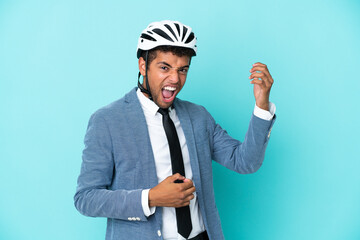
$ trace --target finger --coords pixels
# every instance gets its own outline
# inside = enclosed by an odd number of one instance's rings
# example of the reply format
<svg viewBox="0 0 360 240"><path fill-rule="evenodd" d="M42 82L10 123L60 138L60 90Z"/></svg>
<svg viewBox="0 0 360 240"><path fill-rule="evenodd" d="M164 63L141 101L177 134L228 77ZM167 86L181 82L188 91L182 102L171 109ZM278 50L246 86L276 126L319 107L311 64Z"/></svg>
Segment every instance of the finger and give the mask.
<svg viewBox="0 0 360 240"><path fill-rule="evenodd" d="M251 73L256 72L262 72L268 75L270 75L270 73L267 67L257 66L250 69L250 71Z"/></svg>
<svg viewBox="0 0 360 240"><path fill-rule="evenodd" d="M253 72L250 76L249 78L251 79L255 77L262 78L260 79L264 80L268 83L272 84L273 83L273 79L269 72L266 70L264 71L260 72L262 73L257 72ZM263 74L264 76L262 77L258 74Z"/></svg>
<svg viewBox="0 0 360 240"><path fill-rule="evenodd" d="M187 182L192 181L190 179L186 178L185 177L184 182Z"/></svg>
<svg viewBox="0 0 360 240"><path fill-rule="evenodd" d="M266 64L264 64L260 62L257 62L252 65L253 66L265 66L266 68Z"/></svg>
<svg viewBox="0 0 360 240"><path fill-rule="evenodd" d="M184 193L186 197L192 195L194 195L192 194L196 191L195 187L191 187L193 188L186 189L184 192Z"/></svg>
<svg viewBox="0 0 360 240"><path fill-rule="evenodd" d="M196 195L192 194L190 196L189 194L188 200L190 201L196 197L194 196Z"/></svg>
<svg viewBox="0 0 360 240"><path fill-rule="evenodd" d="M185 178L184 179L184 183L192 183L193 185L193 181L191 179Z"/></svg>
<svg viewBox="0 0 360 240"><path fill-rule="evenodd" d="M185 177L178 173L176 173L166 178L166 180L171 181L169 182L173 182L177 180L181 180L181 181L185 179Z"/></svg>
<svg viewBox="0 0 360 240"><path fill-rule="evenodd" d="M183 193L179 193L178 198L180 201L189 201L194 198L194 196L193 192L181 192Z"/></svg>
<svg viewBox="0 0 360 240"><path fill-rule="evenodd" d="M177 208L182 207L190 205L190 201L186 201L184 202L178 206L175 207Z"/></svg>
<svg viewBox="0 0 360 240"><path fill-rule="evenodd" d="M265 64L259 63L255 63L254 65L253 63L252 69L256 69L254 70L259 69L261 71L266 71L264 70L269 71L267 65Z"/></svg>
<svg viewBox="0 0 360 240"><path fill-rule="evenodd" d="M191 180L186 182L181 183L181 188L182 186L183 190L187 190L193 187L195 188L192 181Z"/></svg>
<svg viewBox="0 0 360 240"><path fill-rule="evenodd" d="M255 71L265 72L269 70L265 67L259 66L257 66L252 68L251 67L250 72L257 72Z"/></svg>
<svg viewBox="0 0 360 240"><path fill-rule="evenodd" d="M264 82L263 81L256 78L255 78L251 81L249 82L252 84L256 84L262 86L264 85Z"/></svg>
<svg viewBox="0 0 360 240"><path fill-rule="evenodd" d="M190 183L193 187L194 184L192 180L187 178L185 178L184 181L184 183Z"/></svg>
<svg viewBox="0 0 360 240"><path fill-rule="evenodd" d="M267 76L263 73L252 73L249 77L249 79L257 78L261 78L262 79L266 77Z"/></svg>
<svg viewBox="0 0 360 240"><path fill-rule="evenodd" d="M183 202L190 202L193 198L194 200L195 195L194 197L194 194L192 194L188 195L185 199L184 197Z"/></svg>
<svg viewBox="0 0 360 240"><path fill-rule="evenodd" d="M260 73L255 73L257 74L253 74L248 78L253 79L257 79L263 82L261 83L266 86L271 86L271 84L272 84L264 74Z"/></svg>
<svg viewBox="0 0 360 240"><path fill-rule="evenodd" d="M254 64L251 69L250 71L265 71L267 68L267 66L263 64Z"/></svg>

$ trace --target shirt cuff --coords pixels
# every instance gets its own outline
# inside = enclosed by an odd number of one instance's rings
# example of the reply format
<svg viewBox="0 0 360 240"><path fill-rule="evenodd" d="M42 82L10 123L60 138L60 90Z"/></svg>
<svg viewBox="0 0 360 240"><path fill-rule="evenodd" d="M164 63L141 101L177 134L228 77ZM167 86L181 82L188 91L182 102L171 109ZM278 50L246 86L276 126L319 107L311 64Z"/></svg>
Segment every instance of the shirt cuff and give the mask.
<svg viewBox="0 0 360 240"><path fill-rule="evenodd" d="M142 191L141 200L143 211L145 216L148 217L153 214L154 214L154 213L156 209L156 207L149 207L148 201L149 191L151 189L146 189Z"/></svg>
<svg viewBox="0 0 360 240"><path fill-rule="evenodd" d="M269 111L264 110L260 108L255 104L254 113L254 115L264 120L272 120L275 114L276 108L275 104L274 104L271 102L269 102Z"/></svg>

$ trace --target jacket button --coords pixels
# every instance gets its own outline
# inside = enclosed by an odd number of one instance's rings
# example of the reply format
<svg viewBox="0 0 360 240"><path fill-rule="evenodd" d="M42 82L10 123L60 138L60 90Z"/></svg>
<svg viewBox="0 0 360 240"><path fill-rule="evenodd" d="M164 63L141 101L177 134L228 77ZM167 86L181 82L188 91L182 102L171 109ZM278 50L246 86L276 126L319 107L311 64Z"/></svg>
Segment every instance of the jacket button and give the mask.
<svg viewBox="0 0 360 240"><path fill-rule="evenodd" d="M159 230L158 229L157 233L160 238L161 236L161 231Z"/></svg>
<svg viewBox="0 0 360 240"><path fill-rule="evenodd" d="M132 218L130 217L127 218L129 219L127 220L132 221Z"/></svg>
<svg viewBox="0 0 360 240"><path fill-rule="evenodd" d="M136 220L138 221L142 220L138 217L136 217Z"/></svg>

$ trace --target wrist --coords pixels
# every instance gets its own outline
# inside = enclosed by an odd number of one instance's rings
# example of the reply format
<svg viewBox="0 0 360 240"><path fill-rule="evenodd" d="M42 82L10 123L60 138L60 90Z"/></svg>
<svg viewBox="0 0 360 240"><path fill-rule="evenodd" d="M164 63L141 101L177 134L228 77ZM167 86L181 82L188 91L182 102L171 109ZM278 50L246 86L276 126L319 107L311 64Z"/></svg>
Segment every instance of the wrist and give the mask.
<svg viewBox="0 0 360 240"><path fill-rule="evenodd" d="M256 106L264 110L269 111L269 102L264 102L266 103L256 103Z"/></svg>
<svg viewBox="0 0 360 240"><path fill-rule="evenodd" d="M154 197L153 193L153 189L152 188L149 190L148 197L148 206L151 207L155 207L154 201L153 198Z"/></svg>

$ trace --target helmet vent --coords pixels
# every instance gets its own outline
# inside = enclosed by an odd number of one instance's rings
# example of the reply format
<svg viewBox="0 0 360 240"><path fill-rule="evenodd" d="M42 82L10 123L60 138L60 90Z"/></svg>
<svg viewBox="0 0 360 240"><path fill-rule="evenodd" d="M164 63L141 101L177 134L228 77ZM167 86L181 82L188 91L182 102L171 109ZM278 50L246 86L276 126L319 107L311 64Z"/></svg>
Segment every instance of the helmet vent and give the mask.
<svg viewBox="0 0 360 240"><path fill-rule="evenodd" d="M178 35L180 35L180 28L179 24L175 23L174 23L178 32Z"/></svg>
<svg viewBox="0 0 360 240"><path fill-rule="evenodd" d="M156 29L153 29L153 33L154 32L166 39L172 42L174 42L164 31L158 28L154 28Z"/></svg>
<svg viewBox="0 0 360 240"><path fill-rule="evenodd" d="M156 39L155 39L149 35L142 33L141 35L141 39L142 38L152 41L155 41L156 43Z"/></svg>
<svg viewBox="0 0 360 240"><path fill-rule="evenodd" d="M185 43L189 43L190 42L194 39L194 34L195 33L191 32L188 38Z"/></svg>
<svg viewBox="0 0 360 240"><path fill-rule="evenodd" d="M178 40L178 39L175 34L171 27L167 24L163 25L172 33L176 40L177 42Z"/></svg>
<svg viewBox="0 0 360 240"><path fill-rule="evenodd" d="M150 31L146 31L150 34L154 34Z"/></svg>
<svg viewBox="0 0 360 240"><path fill-rule="evenodd" d="M183 27L183 31L182 40L180 41L183 41L188 29L188 27L187 29L184 25Z"/></svg>

